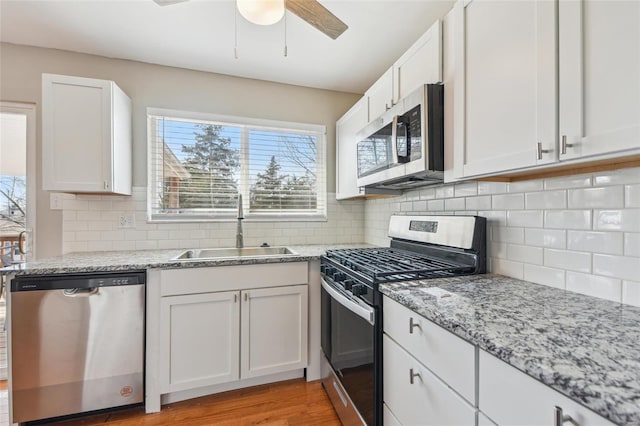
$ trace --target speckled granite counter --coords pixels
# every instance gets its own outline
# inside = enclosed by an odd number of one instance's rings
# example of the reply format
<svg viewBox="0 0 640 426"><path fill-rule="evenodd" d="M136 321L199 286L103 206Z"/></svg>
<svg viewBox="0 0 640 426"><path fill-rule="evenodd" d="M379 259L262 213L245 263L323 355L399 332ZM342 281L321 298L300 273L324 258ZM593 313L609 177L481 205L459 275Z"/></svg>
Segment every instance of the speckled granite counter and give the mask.
<svg viewBox="0 0 640 426"><path fill-rule="evenodd" d="M496 275L482 275L455 278L426 280L380 285L381 292L421 315L551 387L617 424L640 425L640 308L608 301ZM430 287L438 287L449 292L453 297L439 298L425 291Z"/></svg>
<svg viewBox="0 0 640 426"><path fill-rule="evenodd" d="M318 245L288 246L297 255L274 255L266 257L234 257L214 259L181 261L171 260L186 250L184 249L99 252L73 253L26 263L2 270L3 273L16 273L16 275L39 275L69 273L102 272L137 270L152 268L182 268L269 263L275 263L305 261L317 259L328 249L362 247L367 244L351 244L349 245Z"/></svg>

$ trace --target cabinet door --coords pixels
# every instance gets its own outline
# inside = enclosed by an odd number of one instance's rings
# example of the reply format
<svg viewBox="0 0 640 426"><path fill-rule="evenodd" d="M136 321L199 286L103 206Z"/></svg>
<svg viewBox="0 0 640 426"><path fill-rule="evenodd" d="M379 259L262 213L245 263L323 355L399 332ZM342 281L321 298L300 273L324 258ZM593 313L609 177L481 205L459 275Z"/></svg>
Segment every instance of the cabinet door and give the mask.
<svg viewBox="0 0 640 426"><path fill-rule="evenodd" d="M457 145L455 163L457 177L497 173L557 161L556 138L556 1L506 1L459 0L454 7L455 85L454 144Z"/></svg>
<svg viewBox="0 0 640 426"><path fill-rule="evenodd" d="M640 148L640 1L625 1L559 0L559 76L560 80L559 95L559 134L565 145L560 154L561 160Z"/></svg>
<svg viewBox="0 0 640 426"><path fill-rule="evenodd" d="M440 21L436 21L396 62L393 67L393 75L395 82L394 89L394 102L396 103L415 89L424 84L442 82L442 56L441 25Z"/></svg>
<svg viewBox="0 0 640 426"><path fill-rule="evenodd" d="M112 92L112 82L108 81L47 74L43 74L42 112L43 116L42 142L43 148L43 189L48 190L88 192L102 192L109 191L111 186Z"/></svg>
<svg viewBox="0 0 640 426"><path fill-rule="evenodd" d="M365 96L368 100L368 123L379 117L394 105L393 88L393 67L391 67L366 91Z"/></svg>
<svg viewBox="0 0 640 426"><path fill-rule="evenodd" d="M247 290L241 293L242 302L241 357L241 379L282 372L307 367L307 336L308 312L307 297L308 289L307 285L292 286Z"/></svg>
<svg viewBox="0 0 640 426"><path fill-rule="evenodd" d="M239 292L212 293L165 297L161 298L161 371L166 375L161 382L162 393L177 391L232 381L239 379Z"/></svg>
<svg viewBox="0 0 640 426"><path fill-rule="evenodd" d="M560 407L565 415L570 415L573 421L564 423L580 426L605 426L614 424L595 413L564 396L540 382L514 368L484 351L480 351L479 362L479 403L478 408L499 425L510 426L523 426L554 425L554 411L556 406Z"/></svg>
<svg viewBox="0 0 640 426"><path fill-rule="evenodd" d="M476 421L476 413L474 408L458 395L452 391L449 387L391 339L384 334L383 341L384 402L393 413L400 424L407 425L439 426L454 425L474 425Z"/></svg>
<svg viewBox="0 0 640 426"><path fill-rule="evenodd" d="M336 123L336 199L339 200L351 198L362 195L360 189L357 185L357 139L356 135L367 123L368 112L367 103L367 99L363 97Z"/></svg>

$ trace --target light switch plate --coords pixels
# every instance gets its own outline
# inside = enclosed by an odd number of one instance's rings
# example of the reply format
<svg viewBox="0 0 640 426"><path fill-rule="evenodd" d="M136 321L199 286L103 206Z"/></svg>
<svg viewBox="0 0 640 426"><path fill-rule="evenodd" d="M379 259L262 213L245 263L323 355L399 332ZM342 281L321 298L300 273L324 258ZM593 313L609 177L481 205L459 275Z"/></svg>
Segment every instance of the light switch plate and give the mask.
<svg viewBox="0 0 640 426"><path fill-rule="evenodd" d="M58 193L51 193L50 196L50 209L53 210L62 210L63 208L63 202L64 198L62 194Z"/></svg>

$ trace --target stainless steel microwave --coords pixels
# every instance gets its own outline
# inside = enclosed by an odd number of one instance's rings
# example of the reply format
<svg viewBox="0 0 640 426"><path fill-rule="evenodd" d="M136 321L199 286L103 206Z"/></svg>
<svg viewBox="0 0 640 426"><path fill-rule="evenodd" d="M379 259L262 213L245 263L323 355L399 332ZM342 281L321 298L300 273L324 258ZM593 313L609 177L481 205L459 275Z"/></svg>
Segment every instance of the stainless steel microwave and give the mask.
<svg viewBox="0 0 640 426"><path fill-rule="evenodd" d="M444 93L442 84L429 84L420 87L401 100L393 107L380 117L374 120L357 134L358 139L357 150L358 186L394 189L405 189L443 181L444 161L444 134L443 106Z"/></svg>

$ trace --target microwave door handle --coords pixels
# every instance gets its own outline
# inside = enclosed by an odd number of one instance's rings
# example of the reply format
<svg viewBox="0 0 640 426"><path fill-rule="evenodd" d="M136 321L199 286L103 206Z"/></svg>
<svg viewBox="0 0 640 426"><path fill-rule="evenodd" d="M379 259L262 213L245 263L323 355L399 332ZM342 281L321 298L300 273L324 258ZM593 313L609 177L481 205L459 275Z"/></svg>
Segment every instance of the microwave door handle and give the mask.
<svg viewBox="0 0 640 426"><path fill-rule="evenodd" d="M404 141L404 149L402 155L397 154L398 158L398 163L404 163L409 162L411 153L410 137L409 132L409 127L405 120L399 120L397 127L403 128L402 135L396 135L396 141L403 137ZM398 150L399 144L397 141L396 149Z"/></svg>
<svg viewBox="0 0 640 426"><path fill-rule="evenodd" d="M391 140L392 148L392 160L390 165L394 165L398 164L398 151L397 132L398 116L396 115L395 114L392 120L392 142Z"/></svg>

